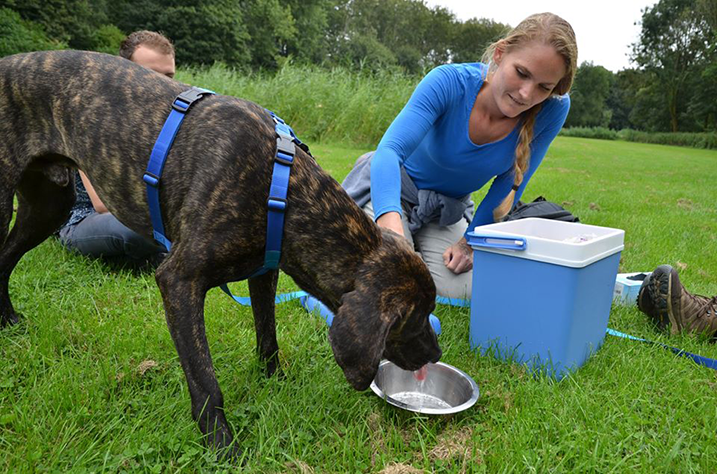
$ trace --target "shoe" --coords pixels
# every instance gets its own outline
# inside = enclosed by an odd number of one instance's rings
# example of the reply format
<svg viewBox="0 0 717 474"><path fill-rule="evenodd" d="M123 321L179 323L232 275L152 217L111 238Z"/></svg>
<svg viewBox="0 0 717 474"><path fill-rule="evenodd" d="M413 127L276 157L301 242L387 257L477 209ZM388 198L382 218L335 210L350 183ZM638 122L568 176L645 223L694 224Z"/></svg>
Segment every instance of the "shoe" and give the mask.
<svg viewBox="0 0 717 474"><path fill-rule="evenodd" d="M639 310L649 316L654 324L661 330L665 330L669 323L669 318L667 310L667 298L660 296L668 294L668 285L669 275L673 269L668 265L662 265L656 269L644 279L637 296L637 303Z"/></svg>
<svg viewBox="0 0 717 474"><path fill-rule="evenodd" d="M638 308L653 319L657 326L663 329L669 325L671 334L677 334L683 331L691 333L706 333L710 336L717 334L717 297L711 298L704 296L690 294L680 282L677 271L669 265L661 265L645 279L638 294Z"/></svg>

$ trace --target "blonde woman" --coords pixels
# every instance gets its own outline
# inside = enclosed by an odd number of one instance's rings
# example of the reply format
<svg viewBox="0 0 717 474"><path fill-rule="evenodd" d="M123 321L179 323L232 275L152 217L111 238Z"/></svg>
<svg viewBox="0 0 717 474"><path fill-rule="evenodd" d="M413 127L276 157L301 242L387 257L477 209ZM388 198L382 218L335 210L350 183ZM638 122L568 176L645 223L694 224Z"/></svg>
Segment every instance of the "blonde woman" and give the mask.
<svg viewBox="0 0 717 474"><path fill-rule="evenodd" d="M433 70L420 82L409 101L385 133L376 151L362 156L343 184L349 193L379 225L406 237L422 255L434 278L439 295L452 298L470 297L471 291L472 252L463 235L478 226L501 221L519 199L567 116L570 104L567 94L572 84L577 65L577 46L574 32L568 22L550 12L529 16L502 39L491 45L484 54L482 63L447 64ZM492 181L491 188L474 213L470 194Z"/></svg>

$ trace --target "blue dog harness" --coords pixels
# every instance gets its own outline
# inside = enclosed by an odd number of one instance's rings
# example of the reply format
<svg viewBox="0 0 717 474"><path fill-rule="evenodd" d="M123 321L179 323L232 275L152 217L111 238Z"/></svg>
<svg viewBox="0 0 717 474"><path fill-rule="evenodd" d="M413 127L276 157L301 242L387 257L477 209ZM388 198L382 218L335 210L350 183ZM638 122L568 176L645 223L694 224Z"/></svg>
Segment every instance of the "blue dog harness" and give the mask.
<svg viewBox="0 0 717 474"><path fill-rule="evenodd" d="M268 110L274 122L277 139L277 146L267 206L267 232L264 265L240 280L260 275L270 270L277 269L280 261L285 211L287 207L287 196L290 174L297 145L308 153L308 147L297 138L291 128L280 118ZM171 111L154 145L143 180L146 184L150 216L155 240L169 251L172 244L166 236L162 220L159 198L159 186L165 161L181 124L192 105L207 95L213 95L214 91L194 87L178 95L173 102ZM224 284L221 289L238 301Z"/></svg>

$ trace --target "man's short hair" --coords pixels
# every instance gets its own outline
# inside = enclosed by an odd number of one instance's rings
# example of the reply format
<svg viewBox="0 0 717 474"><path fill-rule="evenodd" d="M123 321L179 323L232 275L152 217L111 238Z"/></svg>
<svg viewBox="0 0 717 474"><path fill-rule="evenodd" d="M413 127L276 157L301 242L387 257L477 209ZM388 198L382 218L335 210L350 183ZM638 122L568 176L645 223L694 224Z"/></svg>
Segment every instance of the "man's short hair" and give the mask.
<svg viewBox="0 0 717 474"><path fill-rule="evenodd" d="M124 58L130 60L136 49L140 46L144 46L152 49L162 54L175 56L175 50L170 40L161 34L153 31L142 30L134 32L127 36L122 42L120 46L119 55Z"/></svg>

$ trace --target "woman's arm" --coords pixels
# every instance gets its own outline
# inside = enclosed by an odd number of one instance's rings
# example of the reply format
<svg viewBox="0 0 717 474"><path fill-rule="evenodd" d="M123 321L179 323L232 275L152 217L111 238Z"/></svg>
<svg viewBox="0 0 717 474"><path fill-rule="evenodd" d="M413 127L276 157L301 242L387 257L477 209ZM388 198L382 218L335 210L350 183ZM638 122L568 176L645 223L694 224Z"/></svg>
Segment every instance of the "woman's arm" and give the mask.
<svg viewBox="0 0 717 474"><path fill-rule="evenodd" d="M371 162L371 199L374 209L376 222L381 226L388 227L403 235L400 219L402 211L400 201L401 191L400 186L401 176L400 167L407 157L415 150L436 121L452 104L459 91L455 69L445 66L440 66L427 74L419 84L406 105L398 115L384 135Z"/></svg>
<svg viewBox="0 0 717 474"><path fill-rule="evenodd" d="M100 199L86 175L81 171L79 171L80 176L89 197L94 208L96 212L101 213L105 213L109 212L106 207Z"/></svg>

